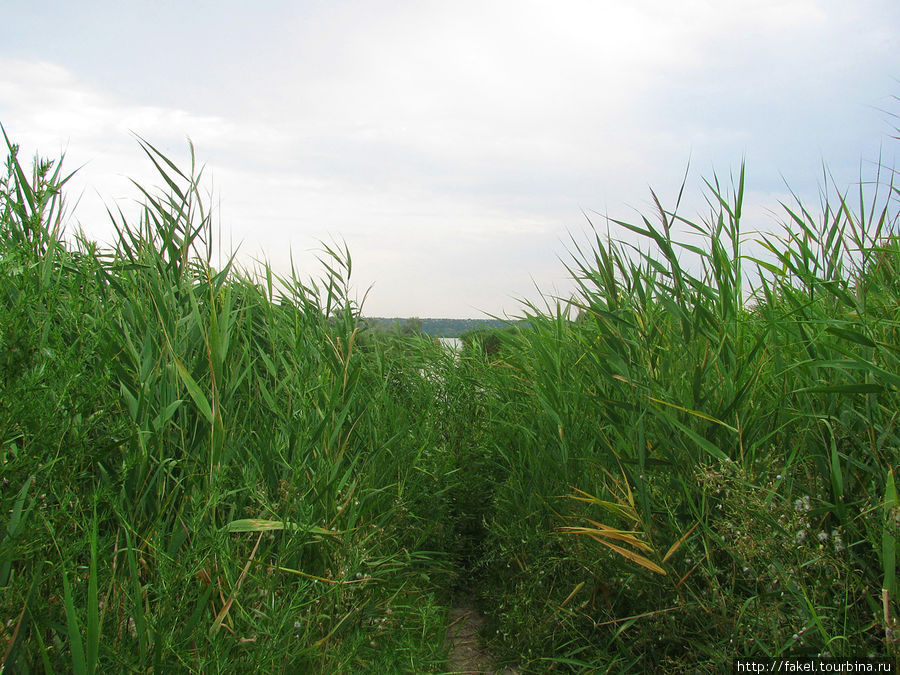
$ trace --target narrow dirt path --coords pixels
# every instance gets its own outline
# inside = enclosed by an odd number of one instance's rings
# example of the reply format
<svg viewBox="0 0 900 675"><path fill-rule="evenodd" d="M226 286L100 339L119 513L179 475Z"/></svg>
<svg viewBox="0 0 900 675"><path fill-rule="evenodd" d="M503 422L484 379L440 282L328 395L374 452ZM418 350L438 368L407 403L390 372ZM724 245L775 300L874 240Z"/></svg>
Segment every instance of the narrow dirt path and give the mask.
<svg viewBox="0 0 900 675"><path fill-rule="evenodd" d="M448 660L449 673L459 674L480 673L500 673L504 675L517 675L518 671L511 668L497 669L493 666L494 659L490 652L480 643L479 631L486 620L468 598L457 598L449 612L449 625L447 640L450 648Z"/></svg>

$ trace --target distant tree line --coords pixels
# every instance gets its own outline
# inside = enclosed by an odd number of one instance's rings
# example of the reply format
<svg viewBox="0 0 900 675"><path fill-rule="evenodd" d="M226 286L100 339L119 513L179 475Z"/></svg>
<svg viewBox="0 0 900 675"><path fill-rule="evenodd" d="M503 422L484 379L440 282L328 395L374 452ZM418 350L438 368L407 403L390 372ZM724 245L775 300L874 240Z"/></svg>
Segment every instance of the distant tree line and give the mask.
<svg viewBox="0 0 900 675"><path fill-rule="evenodd" d="M493 319L455 319L433 318L396 318L366 317L361 320L367 328L374 331L402 335L422 334L434 337L461 337L466 333L477 330L482 331L500 330L509 326L510 322Z"/></svg>

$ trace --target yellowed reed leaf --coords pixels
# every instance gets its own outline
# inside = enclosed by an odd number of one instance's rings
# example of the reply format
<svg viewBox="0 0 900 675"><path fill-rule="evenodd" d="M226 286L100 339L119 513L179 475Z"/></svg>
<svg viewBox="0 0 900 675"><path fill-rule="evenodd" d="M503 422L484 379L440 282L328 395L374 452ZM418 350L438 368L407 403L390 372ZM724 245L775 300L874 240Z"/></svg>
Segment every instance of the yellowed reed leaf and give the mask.
<svg viewBox="0 0 900 675"><path fill-rule="evenodd" d="M576 586L570 593L565 600L561 603L560 608L565 607L572 599L579 590L584 586L585 582L583 581L577 584Z"/></svg>
<svg viewBox="0 0 900 675"><path fill-rule="evenodd" d="M258 539L240 575L228 599L221 610L217 614L209 630L209 635L212 636L217 633L228 614L237 594L240 589L259 546L264 532L260 532Z"/></svg>
<svg viewBox="0 0 900 675"><path fill-rule="evenodd" d="M300 531L323 535L331 535L342 534L342 531L330 530L316 526L305 526L288 521L279 521L263 519L248 518L231 521L226 525L226 529L230 532L238 533L245 532L253 532L276 531L280 530L287 531Z"/></svg>
<svg viewBox="0 0 900 675"><path fill-rule="evenodd" d="M604 540L598 539L600 543L606 546L628 559L644 567L649 570L662 575L667 575L666 571L657 564L645 557Z"/></svg>
<svg viewBox="0 0 900 675"><path fill-rule="evenodd" d="M665 555L662 562L665 563L678 549L684 543L694 530L699 524L699 520L677 541L671 546Z"/></svg>
<svg viewBox="0 0 900 675"><path fill-rule="evenodd" d="M651 552L653 551L647 544L626 533L599 530L594 528L576 527L565 527L561 529L574 533L584 535L601 542L605 539L621 541L637 548Z"/></svg>
<svg viewBox="0 0 900 675"><path fill-rule="evenodd" d="M651 546L636 536L638 533L634 531L621 530L607 526L592 520L587 521L596 527L594 528L582 528L584 534L600 536L625 542L639 549L652 552Z"/></svg>
<svg viewBox="0 0 900 675"><path fill-rule="evenodd" d="M675 588L678 589L699 567L701 563L698 562L675 584Z"/></svg>
<svg viewBox="0 0 900 675"><path fill-rule="evenodd" d="M630 504L611 502L606 500L602 500L573 486L572 489L581 496L575 495L570 495L569 498L580 501L597 505L614 514L629 520L637 521L638 519L636 512Z"/></svg>

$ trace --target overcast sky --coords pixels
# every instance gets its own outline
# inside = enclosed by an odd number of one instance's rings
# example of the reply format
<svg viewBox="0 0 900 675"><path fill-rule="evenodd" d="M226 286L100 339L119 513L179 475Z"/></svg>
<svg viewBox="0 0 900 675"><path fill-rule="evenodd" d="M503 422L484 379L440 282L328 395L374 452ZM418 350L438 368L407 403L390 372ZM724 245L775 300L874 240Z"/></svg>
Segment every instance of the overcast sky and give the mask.
<svg viewBox="0 0 900 675"><path fill-rule="evenodd" d="M702 210L702 178L737 172L744 157L747 165L746 230L774 228L770 211L793 191L815 206L825 165L845 187L869 174L880 153L893 166L900 85L900 3L895 0L588 1L238 2L4 2L0 41L0 122L28 156L65 154L68 169L81 167L69 191L70 202L82 195L73 217L93 239L111 239L104 204L127 207L140 196L127 178L151 185L159 184L131 132L141 135L186 168L189 161L188 136L205 164L221 227L246 262L259 257L286 271L291 251L302 272L318 275L314 257L320 241L345 240L354 259L353 283L360 296L371 286L363 313L374 316L468 317L519 312L518 298L566 292L566 241L587 229L584 211L605 231L604 214L625 220L650 211L650 187L671 207L690 161L685 216Z"/></svg>

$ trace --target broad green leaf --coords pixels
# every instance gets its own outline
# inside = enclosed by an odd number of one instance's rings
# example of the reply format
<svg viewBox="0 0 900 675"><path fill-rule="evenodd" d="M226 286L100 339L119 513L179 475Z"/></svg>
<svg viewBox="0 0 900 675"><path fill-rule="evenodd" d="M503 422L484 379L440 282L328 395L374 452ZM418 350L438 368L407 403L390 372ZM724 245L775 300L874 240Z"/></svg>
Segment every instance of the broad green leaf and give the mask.
<svg viewBox="0 0 900 675"><path fill-rule="evenodd" d="M672 424L680 430L711 456L723 461L729 459L727 455L719 448L677 420L670 416L658 412L658 415Z"/></svg>
<svg viewBox="0 0 900 675"><path fill-rule="evenodd" d="M825 329L830 333L842 338L856 343L865 346L874 348L877 345L867 337L856 331L832 326Z"/></svg>
<svg viewBox="0 0 900 675"><path fill-rule="evenodd" d="M183 402L183 399L178 399L169 404L153 421L153 426L156 431L160 430L165 424L166 425Z"/></svg>
<svg viewBox="0 0 900 675"><path fill-rule="evenodd" d="M175 358L175 363L177 371L182 381L185 385L192 399L208 422L212 424L214 420L214 416L208 400L197 383L188 372L179 359Z"/></svg>

